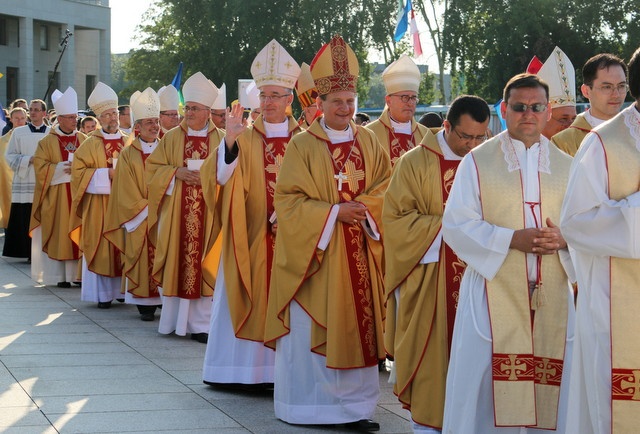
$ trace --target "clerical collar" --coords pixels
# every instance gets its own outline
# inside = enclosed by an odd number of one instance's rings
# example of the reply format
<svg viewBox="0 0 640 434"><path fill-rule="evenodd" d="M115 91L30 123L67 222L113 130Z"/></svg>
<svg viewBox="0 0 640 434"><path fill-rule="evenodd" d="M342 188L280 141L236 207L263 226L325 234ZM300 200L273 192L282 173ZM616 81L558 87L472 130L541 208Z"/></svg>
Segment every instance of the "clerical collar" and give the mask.
<svg viewBox="0 0 640 434"><path fill-rule="evenodd" d="M188 128L187 134L188 136L201 137L206 137L208 134L209 123L207 122L203 129L198 130L194 130L189 127Z"/></svg>
<svg viewBox="0 0 640 434"><path fill-rule="evenodd" d="M102 129L101 131L102 133L103 138L107 140L111 140L120 139L122 136L121 132L119 130L114 133L108 133Z"/></svg>
<svg viewBox="0 0 640 434"><path fill-rule="evenodd" d="M445 160L462 160L462 157L453 152L447 142L444 136L444 128L436 134L436 138L441 150Z"/></svg>
<svg viewBox="0 0 640 434"><path fill-rule="evenodd" d="M58 135L65 136L72 136L76 134L77 132L78 131L74 129L72 132L68 133L65 132L60 129L59 125L56 125L55 130L55 131Z"/></svg>
<svg viewBox="0 0 640 434"><path fill-rule="evenodd" d="M391 127L393 128L394 132L402 134L406 134L410 135L412 132L412 125L411 121L406 122L402 123L396 121L390 116L389 116Z"/></svg>
<svg viewBox="0 0 640 434"><path fill-rule="evenodd" d="M141 145L141 148L144 154L150 154L156 148L158 144L158 140L157 139L152 142L145 142L142 138L138 137Z"/></svg>
<svg viewBox="0 0 640 434"><path fill-rule="evenodd" d="M289 133L288 129L289 121L287 117L283 122L279 123L270 123L264 120L263 117L263 122L266 136L267 138L280 137L288 137Z"/></svg>
<svg viewBox="0 0 640 434"><path fill-rule="evenodd" d="M593 128L594 128L605 122L607 120L600 119L592 115L590 110L586 110L588 111L585 111L585 119L589 124Z"/></svg>
<svg viewBox="0 0 640 434"><path fill-rule="evenodd" d="M323 129L332 143L342 143L348 141L352 141L354 137L354 134L350 124L348 125L346 129L341 131L335 130L331 128L326 125L324 117L320 119L320 123Z"/></svg>
<svg viewBox="0 0 640 434"><path fill-rule="evenodd" d="M46 133L47 127L47 126L44 122L41 126L37 127L32 124L33 123L28 123L27 125L32 133Z"/></svg>

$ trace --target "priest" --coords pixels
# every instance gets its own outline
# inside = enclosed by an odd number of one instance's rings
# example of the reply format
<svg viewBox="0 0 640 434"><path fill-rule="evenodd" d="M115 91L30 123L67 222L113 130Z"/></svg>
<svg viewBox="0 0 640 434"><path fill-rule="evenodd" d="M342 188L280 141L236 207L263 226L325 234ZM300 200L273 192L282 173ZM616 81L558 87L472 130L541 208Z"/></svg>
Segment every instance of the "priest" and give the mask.
<svg viewBox="0 0 640 434"><path fill-rule="evenodd" d="M148 221L149 240L156 248L153 266L153 279L162 287L163 307L160 318L159 329L160 334L191 335L191 339L203 343L207 342L214 282L203 271L203 258L214 242L213 215L205 205L200 176L200 168L207 157L214 152L224 135L210 120L210 110L218 94L218 89L200 71L187 79L183 87L185 118L181 124L167 133L145 162L149 212Z"/></svg>
<svg viewBox="0 0 640 434"><path fill-rule="evenodd" d="M222 259L217 276L209 338L203 369L204 383L228 386L232 384L254 387L272 387L274 380L274 351L263 345L266 309L278 222L273 203L273 197L287 143L301 130L294 118L286 114L293 100L293 91L300 69L295 61L276 40L271 40L258 54L252 64L251 73L259 92L261 114L250 127L242 115L242 107L235 105L229 114L226 136L218 149L218 153L207 160L202 172L206 200L212 211L217 205L217 190L220 185L221 208L217 216L222 226Z"/></svg>
<svg viewBox="0 0 640 434"><path fill-rule="evenodd" d="M112 179L119 154L123 150L127 137L119 130L118 101L117 94L106 84L99 82L88 98L88 104L98 117L101 128L91 133L74 154L72 165L71 180L72 202L70 228L70 236L83 252L81 300L98 303L98 308L109 309L113 300L121 298L120 290L122 265L120 258L120 252L103 237L106 212L110 198Z"/></svg>
<svg viewBox="0 0 640 434"><path fill-rule="evenodd" d="M466 433L539 433L553 431L564 432L573 334L574 304L570 282L574 275L566 244L557 226L571 159L552 145L541 133L551 113L548 86L537 75L519 74L510 79L505 88L501 110L508 129L469 152L460 163L443 215L443 239L467 265L461 283L447 377L443 432Z"/></svg>
<svg viewBox="0 0 640 434"><path fill-rule="evenodd" d="M126 303L135 304L143 321L154 321L156 308L161 304L158 285L151 276L155 247L149 242L147 220L148 214L147 187L144 176L146 159L158 145L160 102L157 94L152 88L148 88L131 100L130 108L134 121L134 129L140 133L120 154L114 176L110 201L107 210L105 236L122 254L123 262L123 270L122 289Z"/></svg>
<svg viewBox="0 0 640 434"><path fill-rule="evenodd" d="M484 139L491 113L486 102L479 97L463 95L453 101L448 111L443 130L434 136L429 130L419 146L403 155L397 162L385 197L383 211L384 246L386 266L385 283L387 302L387 313L385 332L385 346L395 363L394 392L404 407L411 411L414 432L440 432L442 425L446 375L456 309L458 302L460 281L465 265L442 239L441 229L442 215L460 160Z"/></svg>
<svg viewBox="0 0 640 434"><path fill-rule="evenodd" d="M276 349L274 403L276 417L291 424L347 424L355 429L376 430L380 425L371 420L379 397L378 361L385 357L382 326L384 317L382 254L380 231L383 194L387 187L390 173L389 160L372 131L355 125L352 119L355 109L358 62L353 51L340 36L335 36L318 51L310 69L320 97L316 101L323 114L307 131L292 138L287 148L276 187L274 204L278 219L278 231L269 297L265 342Z"/></svg>
<svg viewBox="0 0 640 434"><path fill-rule="evenodd" d="M418 101L418 93L421 75L417 66L411 58L403 54L399 59L389 65L382 73L382 79L386 90L385 107L379 119L366 125L374 132L390 158L392 167L402 155L420 143L427 134L428 128L417 122L414 117Z"/></svg>
<svg viewBox="0 0 640 434"><path fill-rule="evenodd" d="M84 134L76 130L78 109L77 92L70 87L63 93L56 89L52 95L52 100L57 116L57 123L51 130L49 134L39 141L34 157L34 167L36 178L35 192L30 225L30 231L34 239L41 239L43 278L44 285L56 285L60 287L69 287L76 278L81 253L78 247L69 237L69 230L72 199L71 194L71 166L75 152L86 138ZM39 232L38 236L33 236L34 232Z"/></svg>

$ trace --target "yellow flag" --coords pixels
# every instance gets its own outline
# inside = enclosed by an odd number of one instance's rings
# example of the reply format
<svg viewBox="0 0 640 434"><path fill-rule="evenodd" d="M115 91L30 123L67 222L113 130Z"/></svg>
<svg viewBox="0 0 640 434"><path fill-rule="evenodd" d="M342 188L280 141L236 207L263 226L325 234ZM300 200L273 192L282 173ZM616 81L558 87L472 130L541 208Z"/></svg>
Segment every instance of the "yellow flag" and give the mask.
<svg viewBox="0 0 640 434"><path fill-rule="evenodd" d="M4 77L3 76L2 72L1 74L0 72L0 78Z"/></svg>

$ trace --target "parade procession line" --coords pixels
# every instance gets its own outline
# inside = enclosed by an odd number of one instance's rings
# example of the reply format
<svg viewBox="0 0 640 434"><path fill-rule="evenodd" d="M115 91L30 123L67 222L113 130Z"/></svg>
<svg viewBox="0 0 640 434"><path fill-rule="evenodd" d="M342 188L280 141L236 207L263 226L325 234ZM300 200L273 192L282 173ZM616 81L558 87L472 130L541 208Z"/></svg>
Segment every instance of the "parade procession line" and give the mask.
<svg viewBox="0 0 640 434"><path fill-rule="evenodd" d="M22 259L0 258L0 433L212 433L229 434L252 433L305 433L350 432L341 427L329 428L292 426L278 420L274 417L272 395L267 392L255 393L215 389L202 383L202 368L205 346L185 337L158 335L157 330L159 312L154 322L141 322L136 307L115 302L111 309L98 309L95 303L80 302L80 288L61 288L38 285L30 279L30 266ZM409 413L402 409L393 393L386 372L380 375L381 396L374 419L380 423L380 433L411 433Z"/></svg>

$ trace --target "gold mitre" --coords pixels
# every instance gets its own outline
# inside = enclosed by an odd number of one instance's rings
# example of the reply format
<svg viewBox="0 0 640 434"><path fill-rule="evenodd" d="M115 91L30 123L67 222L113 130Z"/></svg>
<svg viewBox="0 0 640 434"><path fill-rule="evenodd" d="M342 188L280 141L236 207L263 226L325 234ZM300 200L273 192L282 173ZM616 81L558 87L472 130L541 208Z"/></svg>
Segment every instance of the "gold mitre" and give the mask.
<svg viewBox="0 0 640 434"><path fill-rule="evenodd" d="M576 105L575 71L573 66L567 55L558 47L556 46L537 74L537 76L546 82L549 86L549 100L552 108Z"/></svg>
<svg viewBox="0 0 640 434"><path fill-rule="evenodd" d="M194 102L199 103L209 108L212 107L218 95L218 90L216 86L200 72L196 72L185 81L182 91L185 103L188 102Z"/></svg>
<svg viewBox="0 0 640 434"><path fill-rule="evenodd" d="M401 57L389 65L382 73L382 78L387 95L389 95L404 91L413 91L418 92L421 78L419 68L409 56L403 54Z"/></svg>
<svg viewBox="0 0 640 434"><path fill-rule="evenodd" d="M87 102L92 111L98 116L107 110L112 109L117 109L118 105L118 97L114 90L102 82L98 82L96 86L89 96Z"/></svg>
<svg viewBox="0 0 640 434"><path fill-rule="evenodd" d="M130 106L131 112L135 121L142 119L153 118L159 118L160 112L160 101L157 93L152 88L148 87L144 91L139 93L136 97L132 96Z"/></svg>
<svg viewBox="0 0 640 434"><path fill-rule="evenodd" d="M254 60L251 67L251 74L258 88L268 85L280 86L289 89L293 89L300 73L300 68L296 62L282 46L274 39L273 39L260 51Z"/></svg>
<svg viewBox="0 0 640 434"><path fill-rule="evenodd" d="M179 107L179 94L176 88L171 84L170 84L159 89L157 93L160 101L160 111L170 111L174 110L177 111Z"/></svg>
<svg viewBox="0 0 640 434"><path fill-rule="evenodd" d="M310 71L310 66L306 63L301 63L301 71L296 84L296 92L300 103L303 109L315 103L318 93Z"/></svg>
<svg viewBox="0 0 640 434"><path fill-rule="evenodd" d="M319 95L325 95L334 92L345 91L356 92L357 81L359 72L359 65L356 55L342 37L335 35L328 44L326 44L319 50L310 66L312 76Z"/></svg>

